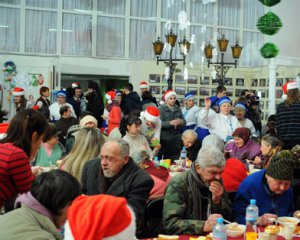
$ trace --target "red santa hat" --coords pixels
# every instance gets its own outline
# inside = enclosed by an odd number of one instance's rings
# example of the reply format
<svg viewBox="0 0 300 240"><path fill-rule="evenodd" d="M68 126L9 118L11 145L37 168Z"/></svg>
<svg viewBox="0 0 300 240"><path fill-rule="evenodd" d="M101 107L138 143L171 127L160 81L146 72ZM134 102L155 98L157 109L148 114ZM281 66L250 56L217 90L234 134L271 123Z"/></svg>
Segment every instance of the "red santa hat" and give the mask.
<svg viewBox="0 0 300 240"><path fill-rule="evenodd" d="M147 82L143 81L141 83L140 81L139 88L142 89L149 88L149 86Z"/></svg>
<svg viewBox="0 0 300 240"><path fill-rule="evenodd" d="M111 91L107 92L105 96L108 101L107 100L108 104L110 104L112 103L112 100L114 100L116 96L116 92L114 91Z"/></svg>
<svg viewBox="0 0 300 240"><path fill-rule="evenodd" d="M90 196L82 195L76 198L68 210L67 217L67 221L65 225L65 240L85 240L90 239L117 240L134 239L136 230L134 213L127 204L126 198L121 197L117 197L109 195L99 194L101 195Z"/></svg>
<svg viewBox="0 0 300 240"><path fill-rule="evenodd" d="M176 92L175 92L172 90L169 90L165 91L165 92L162 97L162 101L160 101L160 105L163 105L168 98L172 96L173 96L177 97Z"/></svg>
<svg viewBox="0 0 300 240"><path fill-rule="evenodd" d="M81 86L80 85L78 82L74 82L73 84L72 82L72 88L76 88Z"/></svg>
<svg viewBox="0 0 300 240"><path fill-rule="evenodd" d="M25 94L25 93L24 89L19 87L15 87L13 90L12 95L15 96L24 96Z"/></svg>
<svg viewBox="0 0 300 240"><path fill-rule="evenodd" d="M140 115L146 119L148 121L156 123L158 120L160 116L160 112L158 108L153 106L148 106L143 113L142 111Z"/></svg>
<svg viewBox="0 0 300 240"><path fill-rule="evenodd" d="M290 82L286 82L282 87L282 89L284 94L282 96L283 99L286 99L287 97L288 90L297 89L299 89L299 83L295 81L288 81Z"/></svg>

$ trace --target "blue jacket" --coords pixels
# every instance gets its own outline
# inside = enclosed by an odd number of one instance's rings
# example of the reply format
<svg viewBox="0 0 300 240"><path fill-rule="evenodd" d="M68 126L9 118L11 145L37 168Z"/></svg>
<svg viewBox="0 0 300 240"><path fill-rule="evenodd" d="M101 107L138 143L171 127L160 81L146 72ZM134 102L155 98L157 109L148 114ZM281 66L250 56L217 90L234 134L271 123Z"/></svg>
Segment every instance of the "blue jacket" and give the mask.
<svg viewBox="0 0 300 240"><path fill-rule="evenodd" d="M259 210L259 217L266 213L270 213L275 214L278 216L291 216L293 212L293 195L291 187L286 191L280 195L276 195L270 191L265 178L265 169L264 169L248 176L240 185L233 204L233 213L236 221L241 224L245 224L245 214L247 206L250 204L250 199L256 199L256 204Z"/></svg>

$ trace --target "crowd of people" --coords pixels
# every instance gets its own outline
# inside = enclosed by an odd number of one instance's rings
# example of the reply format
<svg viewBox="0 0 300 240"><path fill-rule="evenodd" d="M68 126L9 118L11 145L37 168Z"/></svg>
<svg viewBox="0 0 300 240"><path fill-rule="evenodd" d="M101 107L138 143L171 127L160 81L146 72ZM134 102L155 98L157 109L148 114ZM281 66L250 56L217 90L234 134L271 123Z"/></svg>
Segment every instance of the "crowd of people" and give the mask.
<svg viewBox="0 0 300 240"><path fill-rule="evenodd" d="M74 83L66 90L58 91L52 104L49 99L49 88L41 86L39 99L30 106L24 97L25 89L15 88L12 93L14 97L14 112L10 113L9 126L4 138L0 140L0 207L2 211L0 217L0 230L5 239L15 239L20 236L26 240L34 235L44 239L131 239L151 236L151 224L144 218L147 204L157 199L164 199L161 214L161 233L201 235L211 231L219 217L245 224L245 210L251 199L255 199L259 210L258 225L268 225L269 219L284 216L299 216L300 202L300 113L300 102L299 83L290 81L284 86L287 96L278 106L276 116L271 116L264 131L261 122L258 97L246 90L234 103L226 94L226 87L218 86L216 95L205 98L205 108L196 106L193 93L185 93L185 107L180 107L175 90L164 91L160 104L152 95L147 82L140 82L140 95L134 90L132 83L126 83L123 90L108 89L103 99L97 82L89 82L87 91L83 93L79 83ZM173 164L182 157L182 149L186 150L187 155L183 162L191 162L190 169L183 165L177 169L183 170L172 177L165 163L159 160L168 159Z"/></svg>

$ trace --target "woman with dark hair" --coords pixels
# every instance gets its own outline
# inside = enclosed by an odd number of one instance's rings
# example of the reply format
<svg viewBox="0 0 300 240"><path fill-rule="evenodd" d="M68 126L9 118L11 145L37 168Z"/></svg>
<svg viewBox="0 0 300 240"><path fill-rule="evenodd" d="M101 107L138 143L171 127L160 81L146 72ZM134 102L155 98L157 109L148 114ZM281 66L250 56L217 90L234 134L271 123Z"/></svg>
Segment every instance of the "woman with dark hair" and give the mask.
<svg viewBox="0 0 300 240"><path fill-rule="evenodd" d="M14 198L19 193L25 192L29 190L34 179L34 174L38 173L38 168L31 169L30 165L30 161L34 159L40 146L45 133L48 127L48 123L41 113L32 109L28 109L18 113L12 120L8 129L7 134L0 142L0 209L6 200Z"/></svg>
<svg viewBox="0 0 300 240"><path fill-rule="evenodd" d="M156 98L153 97L150 91L144 91L143 93L142 91L141 99L142 97L141 106L143 111L145 111L145 109L149 106L158 107L156 102Z"/></svg>
<svg viewBox="0 0 300 240"><path fill-rule="evenodd" d="M45 86L42 86L40 89L40 96L37 100L35 105L38 106L38 109L47 120L49 120L50 114L49 107L51 104L49 98L48 100L49 94L49 88Z"/></svg>
<svg viewBox="0 0 300 240"><path fill-rule="evenodd" d="M291 81L286 83L283 87L284 93L287 94L287 99L283 102L278 105L276 115L276 129L278 138L284 143L284 149L290 149L294 146L300 143L300 113L299 115L300 109L300 101L299 82Z"/></svg>
<svg viewBox="0 0 300 240"><path fill-rule="evenodd" d="M59 135L60 133L57 128L55 124L51 123L49 123L48 131L45 134L43 141L35 159L34 164L34 165L44 167L49 167L56 166L57 161L61 158L64 152L64 148L62 144L59 141Z"/></svg>
<svg viewBox="0 0 300 240"><path fill-rule="evenodd" d="M148 142L145 136L142 135L140 125L141 127L142 122L140 118L135 116L129 116L124 118L126 125L126 133L123 139L128 143L130 147L130 151L129 156L138 164L142 162L143 160L148 159L151 153L151 150ZM152 153L155 154L155 152Z"/></svg>
<svg viewBox="0 0 300 240"><path fill-rule="evenodd" d="M73 200L81 194L81 188L79 182L70 174L61 170L54 170L43 173L36 178L33 183L30 191L19 196L16 200L15 205L20 208L4 215L0 216L0 226L1 238L6 239L15 239L22 238L22 240L41 239L56 239L60 240L63 238L57 230L65 224L67 211Z"/></svg>

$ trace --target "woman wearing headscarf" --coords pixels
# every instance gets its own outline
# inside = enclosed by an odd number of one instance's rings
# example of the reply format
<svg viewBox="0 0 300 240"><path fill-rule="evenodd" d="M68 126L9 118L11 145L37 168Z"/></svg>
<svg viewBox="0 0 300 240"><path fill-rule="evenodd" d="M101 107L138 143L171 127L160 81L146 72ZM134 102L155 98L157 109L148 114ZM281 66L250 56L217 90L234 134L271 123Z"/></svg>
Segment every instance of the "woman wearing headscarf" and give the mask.
<svg viewBox="0 0 300 240"><path fill-rule="evenodd" d="M254 142L250 139L251 133L250 129L248 128L243 127L241 128L237 128L233 133L233 135L234 141L227 144L225 148L225 149L231 158L236 158L240 160L245 164L247 159L248 160L254 160L255 157L261 155L260 145Z"/></svg>
<svg viewBox="0 0 300 240"><path fill-rule="evenodd" d="M247 107L245 103L243 102L237 102L234 107L234 112L236 117L239 121L242 127L245 127L250 129L251 133L254 133L256 131L254 126L251 120L247 118L245 118L246 113L247 109Z"/></svg>

